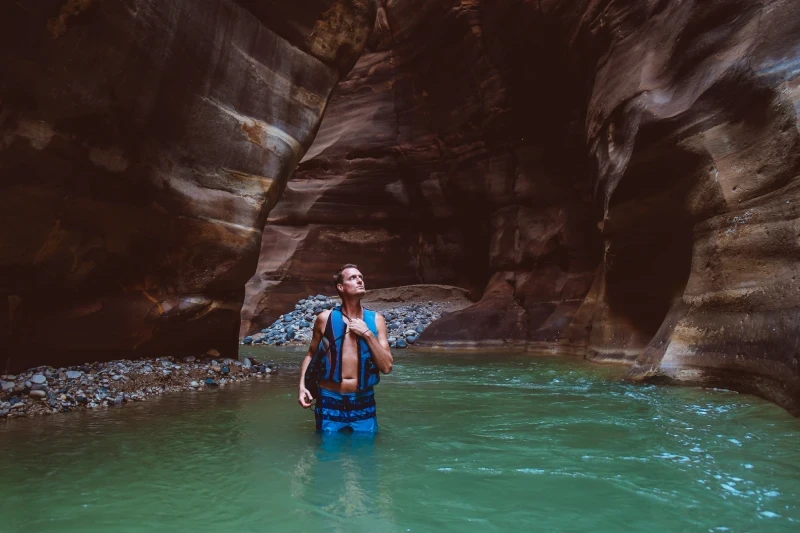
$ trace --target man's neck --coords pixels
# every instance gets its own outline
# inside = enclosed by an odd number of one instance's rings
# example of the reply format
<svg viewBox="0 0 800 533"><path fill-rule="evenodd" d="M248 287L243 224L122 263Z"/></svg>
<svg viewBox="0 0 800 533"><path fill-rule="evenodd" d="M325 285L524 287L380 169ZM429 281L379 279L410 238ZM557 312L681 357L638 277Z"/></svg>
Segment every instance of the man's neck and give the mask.
<svg viewBox="0 0 800 533"><path fill-rule="evenodd" d="M351 299L343 299L341 306L344 314L350 318L362 318L363 310L359 299L349 300Z"/></svg>

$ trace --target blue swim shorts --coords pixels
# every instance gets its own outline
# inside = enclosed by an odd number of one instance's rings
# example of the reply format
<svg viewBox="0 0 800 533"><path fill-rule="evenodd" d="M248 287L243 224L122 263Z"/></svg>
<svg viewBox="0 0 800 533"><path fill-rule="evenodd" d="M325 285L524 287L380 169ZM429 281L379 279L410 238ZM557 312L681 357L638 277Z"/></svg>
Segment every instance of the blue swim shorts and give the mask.
<svg viewBox="0 0 800 533"><path fill-rule="evenodd" d="M341 394L321 388L314 410L317 430L324 432L336 432L348 427L357 432L375 432L378 428L376 413L376 405L373 388L359 392Z"/></svg>

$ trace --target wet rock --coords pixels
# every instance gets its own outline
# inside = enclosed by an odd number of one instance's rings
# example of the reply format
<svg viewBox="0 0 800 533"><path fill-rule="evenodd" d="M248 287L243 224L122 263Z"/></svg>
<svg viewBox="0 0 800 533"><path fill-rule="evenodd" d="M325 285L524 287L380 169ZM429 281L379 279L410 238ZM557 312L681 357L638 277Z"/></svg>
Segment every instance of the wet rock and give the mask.
<svg viewBox="0 0 800 533"><path fill-rule="evenodd" d="M417 336L413 335L409 336L407 336L405 340L406 340L408 344L412 344L417 340Z"/></svg>
<svg viewBox="0 0 800 533"><path fill-rule="evenodd" d="M30 382L36 384L42 384L47 383L47 378L42 374L35 374L30 378Z"/></svg>
<svg viewBox="0 0 800 533"><path fill-rule="evenodd" d="M200 386L200 384L196 381L191 381L190 386L190 387L195 388L201 387Z"/></svg>
<svg viewBox="0 0 800 533"><path fill-rule="evenodd" d="M219 386L217 382L212 378L206 378L204 381L205 385L209 387L217 387Z"/></svg>
<svg viewBox="0 0 800 533"><path fill-rule="evenodd" d="M2 392L6 392L12 390L14 390L13 389L15 385L13 382L6 381L2 381L1 383L0 381L0 390L2 390Z"/></svg>
<svg viewBox="0 0 800 533"><path fill-rule="evenodd" d="M47 393L45 391L41 390L31 390L28 395L32 398L39 399L43 399L47 397Z"/></svg>
<svg viewBox="0 0 800 533"><path fill-rule="evenodd" d="M65 374L66 378L70 380L74 380L80 378L82 374L82 372L74 370L68 370Z"/></svg>
<svg viewBox="0 0 800 533"><path fill-rule="evenodd" d="M252 362L251 361L248 357L244 357L242 361L242 366L245 368L249 368L252 366Z"/></svg>
<svg viewBox="0 0 800 533"><path fill-rule="evenodd" d="M396 347L402 349L407 347L408 345L405 339L403 338L399 338L396 343Z"/></svg>

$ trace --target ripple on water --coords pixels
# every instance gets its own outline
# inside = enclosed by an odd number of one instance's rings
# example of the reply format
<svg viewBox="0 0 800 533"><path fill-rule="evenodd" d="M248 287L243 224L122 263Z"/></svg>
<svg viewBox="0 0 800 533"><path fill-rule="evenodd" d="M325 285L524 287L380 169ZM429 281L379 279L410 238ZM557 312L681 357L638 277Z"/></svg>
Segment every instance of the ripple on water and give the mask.
<svg viewBox="0 0 800 533"><path fill-rule="evenodd" d="M296 407L295 380L301 352L258 350L261 357L282 362L283 370L268 383L243 384L225 391L164 397L120 409L17 421L0 428L0 452L7 460L0 463L2 523L20 531L263 531L267 523L270 531L507 531L529 523L544 531L641 531L657 527L664 531L797 531L800 484L800 423L779 408L752 397L721 391L635 385L618 381L619 369L549 359L481 354L438 357L407 352L397 358L394 372L377 388L381 433L372 439L349 436L321 437L313 433L311 414Z"/></svg>

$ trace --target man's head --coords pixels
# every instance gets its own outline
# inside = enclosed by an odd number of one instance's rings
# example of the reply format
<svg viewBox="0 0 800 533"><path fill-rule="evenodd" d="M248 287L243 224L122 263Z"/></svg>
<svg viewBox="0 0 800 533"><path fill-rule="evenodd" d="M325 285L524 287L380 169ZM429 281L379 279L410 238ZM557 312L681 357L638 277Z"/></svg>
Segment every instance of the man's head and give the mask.
<svg viewBox="0 0 800 533"><path fill-rule="evenodd" d="M354 264L344 264L334 275L334 282L339 296L343 298L350 297L359 297L364 295L366 291L362 274Z"/></svg>

